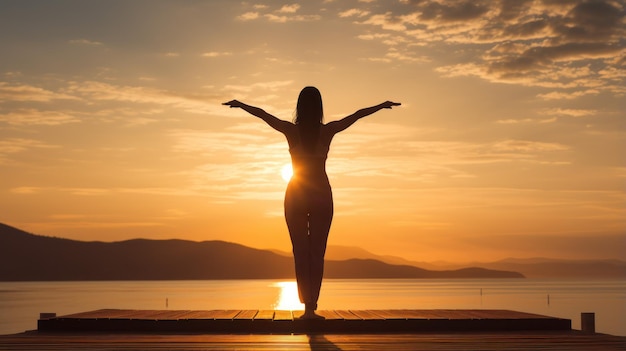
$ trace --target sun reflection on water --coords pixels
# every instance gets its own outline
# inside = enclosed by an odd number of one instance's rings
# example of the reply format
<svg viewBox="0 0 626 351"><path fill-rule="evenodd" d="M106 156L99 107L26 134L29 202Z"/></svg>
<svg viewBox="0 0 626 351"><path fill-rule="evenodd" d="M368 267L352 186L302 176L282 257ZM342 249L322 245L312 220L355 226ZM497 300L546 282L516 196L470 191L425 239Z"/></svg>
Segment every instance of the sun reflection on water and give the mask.
<svg viewBox="0 0 626 351"><path fill-rule="evenodd" d="M274 309L279 310L303 310L304 306L299 300L298 294L297 283L293 281L284 281L275 283L271 286L278 287L280 290L279 295L277 300L274 305Z"/></svg>

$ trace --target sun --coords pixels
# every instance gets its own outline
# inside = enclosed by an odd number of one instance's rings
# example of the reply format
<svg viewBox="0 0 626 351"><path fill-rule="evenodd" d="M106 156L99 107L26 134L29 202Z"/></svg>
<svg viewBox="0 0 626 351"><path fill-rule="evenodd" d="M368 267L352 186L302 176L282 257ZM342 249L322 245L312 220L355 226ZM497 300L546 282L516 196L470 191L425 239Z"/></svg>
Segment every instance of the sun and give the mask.
<svg viewBox="0 0 626 351"><path fill-rule="evenodd" d="M293 174L292 164L285 164L281 169L281 175L285 182L289 182Z"/></svg>

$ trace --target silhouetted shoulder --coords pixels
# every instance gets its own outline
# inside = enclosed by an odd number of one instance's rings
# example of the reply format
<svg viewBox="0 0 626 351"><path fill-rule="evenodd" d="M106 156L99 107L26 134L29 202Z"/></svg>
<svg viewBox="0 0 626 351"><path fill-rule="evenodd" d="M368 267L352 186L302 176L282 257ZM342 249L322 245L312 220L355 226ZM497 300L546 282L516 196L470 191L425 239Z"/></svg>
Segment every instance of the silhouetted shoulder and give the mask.
<svg viewBox="0 0 626 351"><path fill-rule="evenodd" d="M333 121L328 123L324 125L324 133L327 134L333 135L342 131L348 127L347 123L343 120L336 120L338 121Z"/></svg>
<svg viewBox="0 0 626 351"><path fill-rule="evenodd" d="M293 128L294 130L296 126L291 122L277 118L272 115L268 114L267 116L261 117L264 121L274 129L284 134L291 133L292 133Z"/></svg>
<svg viewBox="0 0 626 351"><path fill-rule="evenodd" d="M296 124L286 121L282 121L286 123L284 124L283 125L283 130L280 131L285 135L290 149L296 146L300 143L300 138L298 128Z"/></svg>

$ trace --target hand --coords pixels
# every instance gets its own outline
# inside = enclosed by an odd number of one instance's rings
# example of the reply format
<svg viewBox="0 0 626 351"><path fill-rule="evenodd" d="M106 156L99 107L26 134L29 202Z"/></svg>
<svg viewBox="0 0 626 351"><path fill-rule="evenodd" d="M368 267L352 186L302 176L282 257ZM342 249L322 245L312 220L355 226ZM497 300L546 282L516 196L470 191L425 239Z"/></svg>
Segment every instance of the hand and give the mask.
<svg viewBox="0 0 626 351"><path fill-rule="evenodd" d="M390 109L394 106L400 106L401 104L402 103L398 103L390 101L386 101L380 105L382 106L380 107Z"/></svg>
<svg viewBox="0 0 626 351"><path fill-rule="evenodd" d="M237 100L231 100L231 101L223 103L222 105L230 106L230 108L241 108L244 104L241 102Z"/></svg>

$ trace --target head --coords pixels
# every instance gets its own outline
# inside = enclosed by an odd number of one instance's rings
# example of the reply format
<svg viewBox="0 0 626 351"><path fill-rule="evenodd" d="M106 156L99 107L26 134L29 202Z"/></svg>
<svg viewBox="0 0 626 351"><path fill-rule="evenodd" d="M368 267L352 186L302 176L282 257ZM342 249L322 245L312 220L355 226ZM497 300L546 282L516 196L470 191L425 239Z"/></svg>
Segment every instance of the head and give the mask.
<svg viewBox="0 0 626 351"><path fill-rule="evenodd" d="M323 123L323 108L321 95L318 89L311 86L307 86L301 90L298 99L296 110L296 115L294 119L294 124L315 125Z"/></svg>

